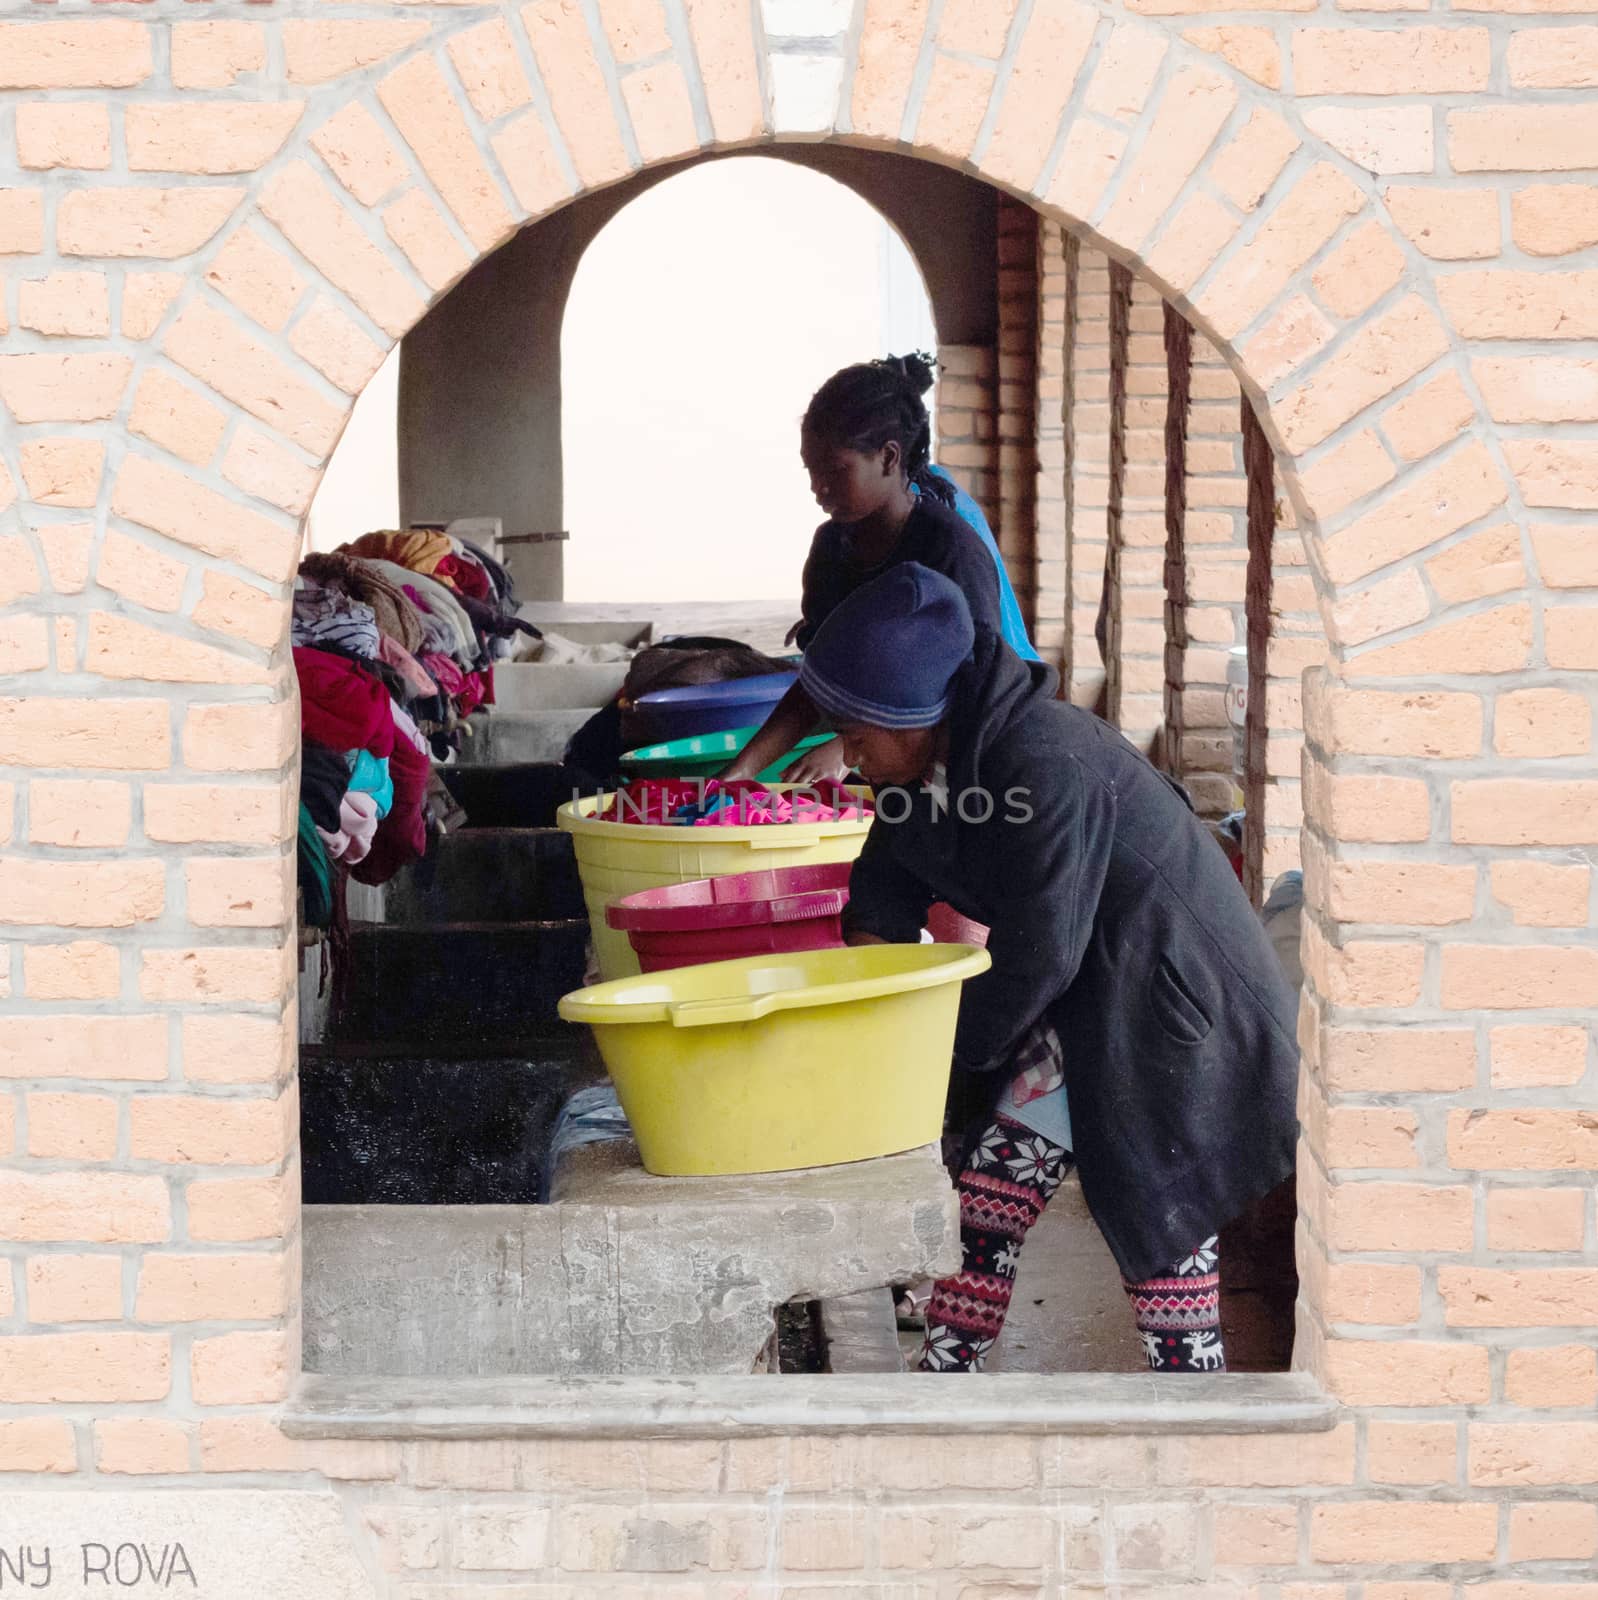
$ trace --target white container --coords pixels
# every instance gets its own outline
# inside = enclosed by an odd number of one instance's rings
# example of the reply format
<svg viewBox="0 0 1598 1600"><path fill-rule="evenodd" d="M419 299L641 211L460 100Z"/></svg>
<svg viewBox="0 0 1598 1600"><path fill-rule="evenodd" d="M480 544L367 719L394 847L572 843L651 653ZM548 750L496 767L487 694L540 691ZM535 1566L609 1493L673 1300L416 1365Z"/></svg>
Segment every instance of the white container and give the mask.
<svg viewBox="0 0 1598 1600"><path fill-rule="evenodd" d="M1249 677L1248 653L1246 647L1233 647L1229 653L1225 698L1226 713L1232 732L1235 775L1242 776L1245 770L1246 726Z"/></svg>

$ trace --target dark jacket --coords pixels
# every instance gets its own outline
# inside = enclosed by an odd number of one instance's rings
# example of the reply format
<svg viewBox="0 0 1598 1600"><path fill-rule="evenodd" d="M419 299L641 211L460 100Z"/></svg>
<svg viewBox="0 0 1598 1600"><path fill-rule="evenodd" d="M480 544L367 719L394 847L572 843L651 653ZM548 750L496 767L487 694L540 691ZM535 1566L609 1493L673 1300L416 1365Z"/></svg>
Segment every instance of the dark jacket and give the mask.
<svg viewBox="0 0 1598 1600"><path fill-rule="evenodd" d="M957 511L926 493L920 495L892 552L881 562L870 567L859 563L852 556L849 528L830 521L816 531L803 571L802 620L795 638L800 650L807 649L821 625L843 599L893 566L912 561L948 576L964 594L975 623L1002 631L1000 592L993 554Z"/></svg>
<svg viewBox="0 0 1598 1600"><path fill-rule="evenodd" d="M880 812L853 873L846 926L897 941L916 940L928 903L939 899L991 927L992 970L965 985L956 1040L957 1067L988 1074L996 1098L1019 1038L1046 1012L1060 1035L1077 1157L1085 1197L1125 1277L1136 1282L1160 1273L1290 1174L1294 1161L1297 1001L1228 862L1176 787L1106 723L1055 698L1055 674L1044 665L1023 663L987 629L979 629L972 659L957 678L950 720L949 811L937 816L927 791L879 795ZM909 803L908 820L890 822ZM966 822L955 814L964 793Z"/></svg>

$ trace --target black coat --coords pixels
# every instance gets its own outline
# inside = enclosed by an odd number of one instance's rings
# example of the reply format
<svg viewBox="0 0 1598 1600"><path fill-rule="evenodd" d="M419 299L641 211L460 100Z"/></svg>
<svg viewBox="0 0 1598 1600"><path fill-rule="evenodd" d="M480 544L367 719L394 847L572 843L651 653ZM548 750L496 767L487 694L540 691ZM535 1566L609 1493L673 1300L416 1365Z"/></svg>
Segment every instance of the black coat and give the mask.
<svg viewBox="0 0 1598 1600"><path fill-rule="evenodd" d="M949 810L936 815L929 793L887 792L852 875L846 926L897 941L914 940L934 899L990 926L992 969L964 986L956 1043L956 1067L987 1074L993 1100L1020 1037L1046 1012L1061 1036L1073 1134L1084 1195L1125 1277L1138 1282L1163 1271L1290 1174L1294 1162L1297 1000L1231 867L1179 790L1105 722L1054 698L1056 677L1046 665L1024 663L987 629L979 629L974 654L957 679L950 717Z"/></svg>
<svg viewBox="0 0 1598 1600"><path fill-rule="evenodd" d="M817 529L802 574L802 621L795 637L800 649L807 649L824 621L839 604L858 589L899 563L914 562L948 576L964 594L975 622L1001 632L1001 606L997 567L992 551L958 512L929 493L920 494L893 550L881 562L867 567L854 558L849 527L830 521Z"/></svg>

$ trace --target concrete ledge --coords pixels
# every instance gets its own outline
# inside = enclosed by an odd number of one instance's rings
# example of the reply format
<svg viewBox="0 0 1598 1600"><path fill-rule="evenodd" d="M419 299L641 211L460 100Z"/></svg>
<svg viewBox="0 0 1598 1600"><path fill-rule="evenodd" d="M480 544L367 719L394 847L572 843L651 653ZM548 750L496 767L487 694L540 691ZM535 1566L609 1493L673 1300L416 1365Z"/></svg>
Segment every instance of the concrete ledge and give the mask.
<svg viewBox="0 0 1598 1600"><path fill-rule="evenodd" d="M311 1439L509 1440L523 1438L711 1438L857 1432L948 1435L952 1433L1125 1435L1310 1433L1330 1430L1342 1409L1309 1375L1162 1376L1147 1373L1092 1375L854 1375L645 1378L396 1379L302 1376L280 1422L287 1436Z"/></svg>

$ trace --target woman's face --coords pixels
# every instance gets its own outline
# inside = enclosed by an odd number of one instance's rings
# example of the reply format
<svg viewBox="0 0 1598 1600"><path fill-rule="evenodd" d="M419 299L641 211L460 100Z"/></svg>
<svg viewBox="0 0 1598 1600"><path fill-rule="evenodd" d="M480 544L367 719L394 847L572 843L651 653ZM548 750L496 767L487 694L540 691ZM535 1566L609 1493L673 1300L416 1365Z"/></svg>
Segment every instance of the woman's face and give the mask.
<svg viewBox="0 0 1598 1600"><path fill-rule="evenodd" d="M814 497L824 513L832 520L846 525L862 522L879 512L902 482L900 447L893 441L874 452L855 451L804 431L801 440L801 454Z"/></svg>
<svg viewBox="0 0 1598 1600"><path fill-rule="evenodd" d="M891 730L860 724L843 726L838 729L848 766L860 773L873 788L915 785L923 779L933 766L937 729Z"/></svg>

